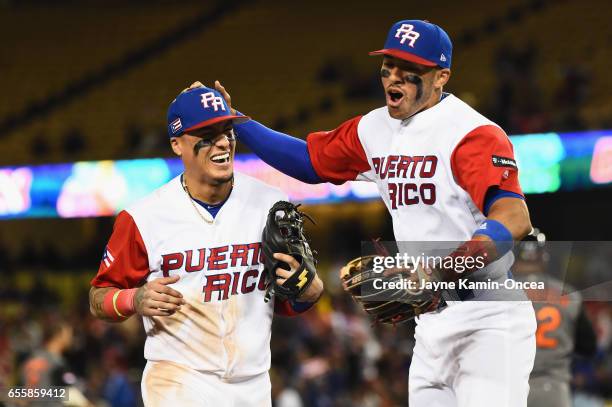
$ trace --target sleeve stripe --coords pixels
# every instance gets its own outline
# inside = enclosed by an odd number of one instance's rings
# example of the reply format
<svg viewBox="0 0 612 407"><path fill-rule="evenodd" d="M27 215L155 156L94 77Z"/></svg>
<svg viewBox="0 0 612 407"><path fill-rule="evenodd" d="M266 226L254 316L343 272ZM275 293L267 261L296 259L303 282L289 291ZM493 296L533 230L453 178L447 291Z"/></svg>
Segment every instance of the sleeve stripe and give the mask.
<svg viewBox="0 0 612 407"><path fill-rule="evenodd" d="M483 214L487 216L492 205L498 200L502 198L515 198L525 200L524 196L517 193L496 188L493 192L487 192L485 198L485 202Z"/></svg>

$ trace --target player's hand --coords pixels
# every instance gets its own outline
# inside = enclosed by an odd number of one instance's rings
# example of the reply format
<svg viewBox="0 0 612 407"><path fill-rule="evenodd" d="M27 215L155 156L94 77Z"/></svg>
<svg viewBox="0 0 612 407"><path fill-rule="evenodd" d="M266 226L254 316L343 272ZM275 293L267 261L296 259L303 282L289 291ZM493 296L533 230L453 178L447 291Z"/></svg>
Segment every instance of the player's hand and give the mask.
<svg viewBox="0 0 612 407"><path fill-rule="evenodd" d="M274 259L287 263L290 266L291 270L289 271L282 268L277 268L275 272L277 277L276 281L278 285L281 285L296 272L300 265L294 257L283 253L274 253ZM308 302L316 302L320 296L323 290L323 283L317 274L310 285L298 299L299 301Z"/></svg>
<svg viewBox="0 0 612 407"><path fill-rule="evenodd" d="M215 83L215 89L222 95L230 109L232 114L234 115L236 114L236 110L232 108L231 100L231 96L218 80L216 80Z"/></svg>
<svg viewBox="0 0 612 407"><path fill-rule="evenodd" d="M204 87L206 86L199 81L195 81L197 82L193 82L189 87L183 89L181 93L183 93L196 88Z"/></svg>
<svg viewBox="0 0 612 407"><path fill-rule="evenodd" d="M175 276L159 278L148 282L137 290L134 300L135 309L139 315L148 316L168 316L173 314L180 309L182 305L186 303L181 293L168 286L170 284L176 283L179 279L179 276Z"/></svg>

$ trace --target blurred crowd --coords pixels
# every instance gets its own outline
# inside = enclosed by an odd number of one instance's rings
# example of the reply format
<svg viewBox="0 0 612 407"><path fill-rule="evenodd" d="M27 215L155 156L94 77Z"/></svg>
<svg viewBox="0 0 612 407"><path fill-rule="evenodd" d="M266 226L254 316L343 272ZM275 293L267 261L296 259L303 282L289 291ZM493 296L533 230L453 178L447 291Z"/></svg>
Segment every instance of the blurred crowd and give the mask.
<svg viewBox="0 0 612 407"><path fill-rule="evenodd" d="M587 125L581 114L581 107L587 102L590 90L589 75L581 65L560 65L558 74L561 79L551 98L546 98L538 69L538 62L542 52L532 44L521 47L504 43L497 51L492 65L497 82L492 91L491 104L489 108L491 118L510 134L521 134L554 131L574 131L585 130Z"/></svg>
<svg viewBox="0 0 612 407"><path fill-rule="evenodd" d="M405 406L407 402L407 381L413 345L413 324L409 323L393 327L376 325L340 290L331 273L326 273L328 291L316 308L299 317L274 319L272 341L272 368L273 398L276 407L379 406ZM9 291L4 285L0 302L0 388L15 385L67 385L77 387L96 406L124 407L141 405L140 392L140 376L145 363L143 356L144 331L139 318L133 318L121 324L108 324L94 318L89 314L86 283L82 287L76 306L65 307L57 293L39 283L28 292ZM612 399L612 304L599 302L586 303L588 313L596 329L599 347L598 356L593 360L575 360L573 385L577 399L576 406L603 406L603 399Z"/></svg>

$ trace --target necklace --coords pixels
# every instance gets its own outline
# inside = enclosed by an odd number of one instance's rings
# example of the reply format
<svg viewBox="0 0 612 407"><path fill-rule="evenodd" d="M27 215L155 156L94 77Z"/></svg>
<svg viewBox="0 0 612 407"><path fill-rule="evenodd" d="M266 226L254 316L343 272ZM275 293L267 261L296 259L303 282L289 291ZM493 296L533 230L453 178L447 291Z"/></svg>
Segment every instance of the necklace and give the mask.
<svg viewBox="0 0 612 407"><path fill-rule="evenodd" d="M212 224L215 220L210 220L203 216L199 209L197 207L188 189L185 179L184 174L181 178L183 188L188 197L189 200L192 206L196 212L203 221L208 224Z"/></svg>
<svg viewBox="0 0 612 407"><path fill-rule="evenodd" d="M182 186L184 190L187 195L192 206L197 213L200 218L206 223L211 225L214 221L214 217L211 221L204 216L203 216L200 210L195 203L193 198L190 193L185 180L184 173L181 177L181 180ZM234 179L232 176L231 185L233 189L234 183Z"/></svg>

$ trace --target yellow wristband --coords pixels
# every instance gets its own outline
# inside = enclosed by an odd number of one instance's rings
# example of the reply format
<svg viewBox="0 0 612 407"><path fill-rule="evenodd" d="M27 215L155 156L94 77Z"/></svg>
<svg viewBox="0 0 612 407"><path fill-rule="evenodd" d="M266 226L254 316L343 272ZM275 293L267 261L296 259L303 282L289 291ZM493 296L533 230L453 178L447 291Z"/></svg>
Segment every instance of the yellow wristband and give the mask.
<svg viewBox="0 0 612 407"><path fill-rule="evenodd" d="M116 302L117 298L119 294L122 290L117 290L114 294L112 300L112 302L113 308L117 315L123 318L125 318L125 316L120 313L117 307Z"/></svg>

